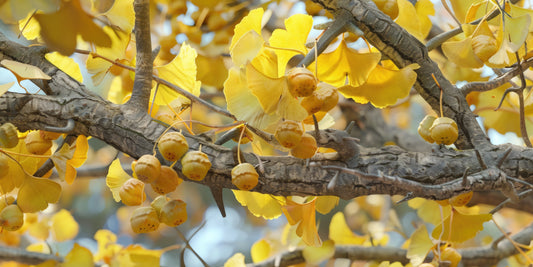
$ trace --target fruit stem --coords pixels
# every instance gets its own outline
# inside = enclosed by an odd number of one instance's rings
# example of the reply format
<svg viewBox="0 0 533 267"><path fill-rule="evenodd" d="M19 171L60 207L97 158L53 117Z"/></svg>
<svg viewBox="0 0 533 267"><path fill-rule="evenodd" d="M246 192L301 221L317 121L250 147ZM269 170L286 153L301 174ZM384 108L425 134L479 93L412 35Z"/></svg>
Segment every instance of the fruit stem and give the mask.
<svg viewBox="0 0 533 267"><path fill-rule="evenodd" d="M26 157L43 158L48 158L51 156L49 155L41 155L29 154L19 153L17 152L0 149L0 152L11 158L16 161L15 159L8 155L9 154L15 155L18 156Z"/></svg>
<svg viewBox="0 0 533 267"><path fill-rule="evenodd" d="M246 123L244 123L238 140L237 149L237 153L238 163L241 164L240 149L241 140L243 136L245 131L246 131Z"/></svg>
<svg viewBox="0 0 533 267"><path fill-rule="evenodd" d="M305 52L304 54L303 52L296 49L288 48L278 47L274 47L265 43L264 45L267 49L268 48L275 50L282 50L292 52L294 52L305 56Z"/></svg>
<svg viewBox="0 0 533 267"><path fill-rule="evenodd" d="M431 75L433 78L437 86L439 87L440 91L440 97L439 101L440 107L440 117L443 117L443 99L442 101L443 95L443 91L441 87L434 74L432 73Z"/></svg>

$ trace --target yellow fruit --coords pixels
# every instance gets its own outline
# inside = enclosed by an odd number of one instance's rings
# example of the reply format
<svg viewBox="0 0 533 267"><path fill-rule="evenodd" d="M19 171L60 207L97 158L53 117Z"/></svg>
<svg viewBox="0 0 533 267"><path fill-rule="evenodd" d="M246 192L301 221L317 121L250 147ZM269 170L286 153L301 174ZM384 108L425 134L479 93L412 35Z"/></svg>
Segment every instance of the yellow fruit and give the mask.
<svg viewBox="0 0 533 267"><path fill-rule="evenodd" d="M291 150L291 155L298 158L305 159L311 158L316 152L318 148L317 143L314 137L308 133L304 133L301 140L299 144L298 144L293 148Z"/></svg>
<svg viewBox="0 0 533 267"><path fill-rule="evenodd" d="M431 136L430 128L431 128L436 118L436 117L430 115L426 115L419 125L418 130L419 135L426 141L430 143L434 143L435 142Z"/></svg>
<svg viewBox="0 0 533 267"><path fill-rule="evenodd" d="M4 208L0 213L0 224L2 228L8 231L15 231L21 228L24 222L24 217L23 213L19 207L15 204L11 204Z"/></svg>
<svg viewBox="0 0 533 267"><path fill-rule="evenodd" d="M453 206L459 207L462 206L466 205L471 199L473 195L473 191L471 191L453 197L449 199L449 203Z"/></svg>
<svg viewBox="0 0 533 267"><path fill-rule="evenodd" d="M32 154L41 155L48 151L52 146L52 141L50 140L44 140L40 135L39 131L32 131L26 136L25 141L26 148L28 152Z"/></svg>
<svg viewBox="0 0 533 267"><path fill-rule="evenodd" d="M440 261L448 261L451 263L450 267L457 267L462 258L461 254L451 247L447 247L441 250Z"/></svg>
<svg viewBox="0 0 533 267"><path fill-rule="evenodd" d="M314 92L317 87L317 80L313 73L307 69L302 67L295 67L290 70L287 74L288 87L291 94L295 97L303 97L310 96Z"/></svg>
<svg viewBox="0 0 533 267"><path fill-rule="evenodd" d="M55 140L59 138L62 134L61 133L45 131L43 130L39 130L39 133L42 139L45 140Z"/></svg>
<svg viewBox="0 0 533 267"><path fill-rule="evenodd" d="M9 167L8 162L9 164L9 160L6 155L0 154L0 178L2 178L7 175L9 171Z"/></svg>
<svg viewBox="0 0 533 267"><path fill-rule="evenodd" d="M322 82L317 85L317 90L313 92L310 96L304 98L301 103L302 107L307 110L309 114L316 113L320 111L327 112L332 109L337 105L339 97L337 88L333 86Z"/></svg>
<svg viewBox="0 0 533 267"><path fill-rule="evenodd" d="M4 123L0 128L0 147L11 148L15 147L18 143L18 136L17 129L13 124L9 123Z"/></svg>
<svg viewBox="0 0 533 267"><path fill-rule="evenodd" d="M199 181L204 179L208 171L211 167L211 163L209 160L208 156L204 153L200 151L190 151L184 155L181 161L182 167L182 172L188 179Z"/></svg>
<svg viewBox="0 0 533 267"><path fill-rule="evenodd" d="M284 147L288 148L292 148L296 146L301 140L303 134L303 130L298 122L290 120L285 120L279 124L277 128L275 133L275 137L280 144Z"/></svg>
<svg viewBox="0 0 533 267"><path fill-rule="evenodd" d="M434 120L432 127L430 129L431 134L431 138L438 144L442 144L449 145L453 144L458 138L458 128L456 123L453 119L446 117L440 117Z"/></svg>
<svg viewBox="0 0 533 267"><path fill-rule="evenodd" d="M158 229L160 222L156 210L152 207L138 207L133 213L130 219L130 222L133 232L138 233L146 233L154 231Z"/></svg>
<svg viewBox="0 0 533 267"><path fill-rule="evenodd" d="M247 191L253 189L257 185L259 176L253 165L246 163L241 163L234 167L231 172L232 178L232 182L235 186L241 190L245 190Z"/></svg>
<svg viewBox="0 0 533 267"><path fill-rule="evenodd" d="M160 215L161 208L163 207L163 206L168 200L168 198L166 196L162 195L160 195L153 200L150 205L155 209L159 217Z"/></svg>
<svg viewBox="0 0 533 267"><path fill-rule="evenodd" d="M159 176L160 172L161 165L159 161L156 157L147 154L142 156L138 159L134 169L136 175L138 179L145 183L150 183L154 180Z"/></svg>
<svg viewBox="0 0 533 267"><path fill-rule="evenodd" d="M15 202L15 198L13 196L9 195L10 196L4 196L0 198L0 211L4 209L7 206Z"/></svg>
<svg viewBox="0 0 533 267"><path fill-rule="evenodd" d="M119 193L121 200L125 205L130 206L136 206L142 204L146 198L144 191L144 183L138 179L130 178L120 187Z"/></svg>
<svg viewBox="0 0 533 267"><path fill-rule="evenodd" d="M489 60L489 58L493 56L498 50L498 45L497 41L493 36L483 35L477 35L472 38L472 47L475 55L480 59L485 62Z"/></svg>
<svg viewBox="0 0 533 267"><path fill-rule="evenodd" d="M186 139L181 133L177 132L168 132L163 135L160 139L158 144L158 148L163 157L167 160L172 161L177 161L188 151L189 147Z"/></svg>
<svg viewBox="0 0 533 267"><path fill-rule="evenodd" d="M161 222L173 227L181 224L187 220L187 216L186 203L181 200L170 200L164 204L161 209L160 214L160 218Z"/></svg>
<svg viewBox="0 0 533 267"><path fill-rule="evenodd" d="M161 166L160 175L151 183L153 190L159 194L163 195L171 192L175 190L179 184L183 181L178 175L175 170L168 166Z"/></svg>

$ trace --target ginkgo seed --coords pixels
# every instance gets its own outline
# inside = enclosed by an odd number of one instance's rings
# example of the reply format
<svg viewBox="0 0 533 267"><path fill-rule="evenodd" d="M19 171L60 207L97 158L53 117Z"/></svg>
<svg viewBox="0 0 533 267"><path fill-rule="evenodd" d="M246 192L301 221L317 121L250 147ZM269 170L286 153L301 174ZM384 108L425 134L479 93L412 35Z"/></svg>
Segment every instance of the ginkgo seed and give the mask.
<svg viewBox="0 0 533 267"><path fill-rule="evenodd" d="M456 123L453 119L446 117L438 117L433 123L430 129L431 134L431 138L438 144L451 145L457 140L458 136L458 128Z"/></svg>
<svg viewBox="0 0 533 267"><path fill-rule="evenodd" d="M52 141L43 139L40 134L39 131L33 131L29 133L28 133L25 139L25 143L27 151L32 154L41 155L48 151L52 146Z"/></svg>
<svg viewBox="0 0 533 267"><path fill-rule="evenodd" d="M211 163L207 155L200 151L189 151L183 157L181 161L182 167L182 172L188 179L199 181L204 179L208 172L211 167Z"/></svg>
<svg viewBox="0 0 533 267"><path fill-rule="evenodd" d="M189 147L186 138L181 133L177 132L169 132L162 135L160 139L158 144L158 148L163 157L167 160L172 161L177 161L188 151Z"/></svg>
<svg viewBox="0 0 533 267"><path fill-rule="evenodd" d="M286 120L278 124L275 134L275 137L280 144L284 147L288 148L292 148L296 146L301 140L303 134L303 130L298 122L290 120Z"/></svg>
<svg viewBox="0 0 533 267"><path fill-rule="evenodd" d="M161 165L158 159L154 156L146 154L142 156L138 159L134 169L136 175L138 179L145 183L150 183L154 180L159 176L160 172Z"/></svg>
<svg viewBox="0 0 533 267"><path fill-rule="evenodd" d="M232 178L232 182L235 186L241 190L247 191L253 189L257 185L259 176L253 165L249 163L241 163L234 167L231 172Z"/></svg>
<svg viewBox="0 0 533 267"><path fill-rule="evenodd" d="M138 233L146 233L154 231L158 229L160 223L159 218L156 211L153 207L140 207L135 209L130 219L130 222L133 232Z"/></svg>
<svg viewBox="0 0 533 267"><path fill-rule="evenodd" d="M4 229L8 231L15 231L21 228L24 222L24 217L23 213L19 207L15 204L11 204L6 207L0 212L0 226Z"/></svg>

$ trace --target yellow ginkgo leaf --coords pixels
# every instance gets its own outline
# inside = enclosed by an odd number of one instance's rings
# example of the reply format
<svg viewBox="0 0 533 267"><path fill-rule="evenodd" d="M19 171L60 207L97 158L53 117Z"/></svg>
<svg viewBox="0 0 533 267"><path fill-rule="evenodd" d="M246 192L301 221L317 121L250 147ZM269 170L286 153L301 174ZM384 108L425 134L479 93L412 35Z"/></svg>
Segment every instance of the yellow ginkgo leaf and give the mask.
<svg viewBox="0 0 533 267"><path fill-rule="evenodd" d="M427 255L433 246L433 243L430 238L426 227L424 223L410 236L410 242L406 257L410 259L410 263L414 266L418 266L424 261Z"/></svg>
<svg viewBox="0 0 533 267"><path fill-rule="evenodd" d="M316 202L316 211L322 214L327 214L334 208L338 205L339 201L339 197L335 196L318 196Z"/></svg>
<svg viewBox="0 0 533 267"><path fill-rule="evenodd" d="M50 232L48 219L44 219L32 224L28 227L28 233L33 237L44 241L45 240L49 237Z"/></svg>
<svg viewBox="0 0 533 267"><path fill-rule="evenodd" d="M197 70L196 63L197 51L185 42L181 47L178 55L169 63L165 65L156 67L154 69L158 74L159 77L173 84L174 84L198 97L199 97L201 82L196 80ZM191 102L189 100L167 86L163 85L159 86L155 100L155 104L165 106L178 98L182 99L187 103ZM151 92L155 94L155 87Z"/></svg>
<svg viewBox="0 0 533 267"><path fill-rule="evenodd" d="M284 89L288 87L287 81L285 77L277 78L272 78L268 77L257 70L251 63L246 65L246 72L247 84L251 91L257 98L260 102L261 106L266 113L271 113L277 110L280 98L282 97L282 93Z"/></svg>
<svg viewBox="0 0 533 267"><path fill-rule="evenodd" d="M119 264L125 266L152 267L160 267L160 258L163 252L162 250L152 250L144 248L139 245L130 245L119 252L118 256L115 260L116 263L121 263Z"/></svg>
<svg viewBox="0 0 533 267"><path fill-rule="evenodd" d="M51 221L51 231L55 240L61 242L71 240L76 237L79 231L79 226L69 211L63 209L58 212L52 216Z"/></svg>
<svg viewBox="0 0 533 267"><path fill-rule="evenodd" d="M72 0L70 1L61 1L60 9L56 12L46 14L36 13L34 17L39 22L41 30L40 33L48 48L55 50L64 55L69 55L73 53L76 47L78 33L86 41L93 43L98 46L102 46L107 47L111 46L111 39L101 28L94 23L91 16L84 11L79 0Z"/></svg>
<svg viewBox="0 0 533 267"><path fill-rule="evenodd" d="M285 203L285 198L283 197L276 196L254 192L237 190L232 190L238 202L243 206L247 206L250 212L254 215L258 217L262 217L266 219L273 219L279 217L282 213L281 208Z"/></svg>
<svg viewBox="0 0 533 267"><path fill-rule="evenodd" d="M43 178L38 178L30 176L26 176L23 184L20 188L17 197L17 204L24 213L30 213L34 212L41 211L47 208L49 203L56 203L59 199L61 192L61 186L57 183L53 181Z"/></svg>
<svg viewBox="0 0 533 267"><path fill-rule="evenodd" d="M58 7L59 1L33 0L9 0L11 8L12 15L16 20L21 19L25 17L29 14L32 14L35 10L39 10L40 12L47 13L54 12Z"/></svg>
<svg viewBox="0 0 533 267"><path fill-rule="evenodd" d="M435 11L433 3L431 0L420 0L416 2L415 7L416 11L420 24L420 30L421 36L426 37L431 29L432 25L432 23L430 19L429 20L429 16L433 16L435 15Z"/></svg>
<svg viewBox="0 0 533 267"><path fill-rule="evenodd" d="M17 78L19 82L23 80L30 79L40 79L49 80L52 78L42 71L42 70L35 66L7 59L3 59L0 64L11 71Z"/></svg>
<svg viewBox="0 0 533 267"><path fill-rule="evenodd" d="M360 53L356 50L347 46L346 42L342 41L336 50L330 53L324 53L319 56L318 60L320 63L318 67L318 78L322 81L337 87L342 86L346 84L346 78L348 78L348 84L352 86L358 86L364 83L367 79L370 73L377 65L381 58L380 52ZM310 67L314 70L314 63Z"/></svg>
<svg viewBox="0 0 533 267"><path fill-rule="evenodd" d="M236 253L225 262L224 267L244 267L246 266L245 261L245 256L241 253Z"/></svg>
<svg viewBox="0 0 533 267"><path fill-rule="evenodd" d="M29 40L32 40L37 39L40 35L39 36L40 30L40 26L38 22L34 17L32 13L34 12L30 13L24 18L18 21L18 25L19 29L24 37Z"/></svg>
<svg viewBox="0 0 533 267"><path fill-rule="evenodd" d="M119 193L119 191L121 187L127 180L131 178L126 172L122 169L121 164L119 159L115 159L109 167L109 169L108 173L106 177L106 183L107 185L110 189L112 193L113 197L116 202L119 202L121 199Z"/></svg>
<svg viewBox="0 0 533 267"><path fill-rule="evenodd" d="M70 252L65 256L64 261L61 266L66 267L90 267L94 266L93 256L90 250L75 243L74 246Z"/></svg>
<svg viewBox="0 0 533 267"><path fill-rule="evenodd" d="M419 40L423 40L425 37L422 32L422 23L419 18L419 15L414 5L407 0L397 0L398 8L398 17L394 20L397 24L401 26L411 34ZM427 29L427 25L423 25L425 31ZM427 18L427 15L423 17ZM427 22L427 20L423 22Z"/></svg>
<svg viewBox="0 0 533 267"><path fill-rule="evenodd" d="M110 264L112 259L122 250L122 246L116 243L117 239L116 235L112 232L106 229L100 229L95 233L94 238L97 242L98 246L98 251L95 255L95 261L103 261L107 264Z"/></svg>
<svg viewBox="0 0 533 267"><path fill-rule="evenodd" d="M332 218L330 223L329 232L329 238L334 241L338 245L362 245L366 241L365 237L354 234L350 229L346 223L344 214L341 212L337 212Z"/></svg>
<svg viewBox="0 0 533 267"><path fill-rule="evenodd" d="M269 40L270 45L274 47L283 48L274 50L277 55L278 61L278 76L284 76L286 65L293 56L298 54L298 50L303 56L307 53L307 49L305 45L307 41L308 36L313 24L313 20L311 16L302 14L295 14L284 21L285 29L275 29ZM295 50L293 52L289 49Z"/></svg>
<svg viewBox="0 0 533 267"><path fill-rule="evenodd" d="M464 23L467 12L471 5L478 0L449 0L455 16L461 23Z"/></svg>
<svg viewBox="0 0 533 267"><path fill-rule="evenodd" d="M417 75L413 70L418 68L418 64L412 64L400 70L394 70L383 67L379 65L371 72L366 82L360 86L356 87L350 86L349 85L338 88L338 91L346 97L352 98L356 102L364 104L370 102L376 107L381 108L395 104L400 99L408 96L410 90L416 80Z"/></svg>
<svg viewBox="0 0 533 267"><path fill-rule="evenodd" d="M500 46L497 52L491 57L489 59L487 63L488 66L497 68L509 66L516 62L516 58L514 54L524 44L529 32L528 30L531 24L531 18L529 14L515 17L507 17L501 21L497 39Z"/></svg>
<svg viewBox="0 0 533 267"><path fill-rule="evenodd" d="M262 261L265 260L271 256L272 248L270 244L267 240L263 239L261 239L253 244L250 251L251 256L254 263L257 263Z"/></svg>
<svg viewBox="0 0 533 267"><path fill-rule="evenodd" d="M63 55L57 52L53 52L51 53L47 53L45 56L46 59L53 64L62 71L64 72L76 80L81 83L83 82L83 78L78 64L71 58Z"/></svg>
<svg viewBox="0 0 533 267"><path fill-rule="evenodd" d="M233 50L238 40L248 32L251 31L255 31L261 37L262 19L264 11L261 7L250 11L241 21L241 22L236 25L234 29L234 33L229 49L231 51Z"/></svg>
<svg viewBox="0 0 533 267"><path fill-rule="evenodd" d="M77 139L75 144L70 145L66 144L62 146L60 150L54 153L50 158L53 162L60 177L60 179L65 180L68 184L72 184L77 174L76 168L81 166L87 158L88 145L87 138L81 134Z"/></svg>
<svg viewBox="0 0 533 267"><path fill-rule="evenodd" d="M109 26L107 26L102 29L111 39L111 46L107 47L95 47L94 52L99 55L109 59L118 61L123 64L128 65L132 64L126 59L126 50L131 38L131 32L125 32L116 30ZM95 85L99 85L113 68L120 68L112 63L99 57L88 56L86 62L87 71L92 75L91 78Z"/></svg>
<svg viewBox="0 0 533 267"><path fill-rule="evenodd" d="M103 14L102 15L107 18L110 22L112 24L122 31L126 33L131 33L134 25L135 15L133 8L133 0L115 0L113 4L110 9Z"/></svg>
<svg viewBox="0 0 533 267"><path fill-rule="evenodd" d="M0 85L0 96L7 92L7 91L13 86L14 82L10 82L5 84Z"/></svg>
<svg viewBox="0 0 533 267"><path fill-rule="evenodd" d="M264 41L261 36L256 31L252 31L252 30L245 33L241 38L237 40L230 53L232 60L235 66L241 66L252 60L259 52L262 48Z"/></svg>
<svg viewBox="0 0 533 267"><path fill-rule="evenodd" d="M287 199L286 205L282 206L282 210L286 217L290 225L297 225L296 234L301 237L305 244L309 246L321 246L322 242L318 234L315 220L316 216L315 208L316 198L310 201L302 203L298 203L292 200L294 197L291 199Z"/></svg>
<svg viewBox="0 0 533 267"><path fill-rule="evenodd" d="M246 76L245 72L237 68L233 68L229 70L228 77L224 84L224 89L223 91L226 99L228 111L232 113L239 120L246 121L251 125L260 129L264 129L280 119L279 115L275 114L268 114L264 112L258 99L248 88L246 84Z"/></svg>
<svg viewBox="0 0 533 267"><path fill-rule="evenodd" d="M461 243L475 237L476 234L483 229L483 224L488 221L492 218L492 214L481 214L469 215L463 214L456 210L452 208L452 214L445 219L440 225L436 225L432 233L432 237L435 239L455 243Z"/></svg>
<svg viewBox="0 0 533 267"><path fill-rule="evenodd" d="M472 68L479 68L483 66L483 62L476 56L472 47L472 38L466 38L460 41L449 41L442 44L442 48L444 53L448 59L457 65L461 67Z"/></svg>
<svg viewBox="0 0 533 267"><path fill-rule="evenodd" d="M321 246L319 247L306 246L302 251L302 254L307 264L312 265L317 265L333 256L335 252L335 242L332 240L328 240L324 242L323 242Z"/></svg>
<svg viewBox="0 0 533 267"><path fill-rule="evenodd" d="M228 74L228 70L224 62L224 58L222 56L218 56L212 57L203 55L199 55L196 59L197 68L198 72L197 77L202 83L203 86L209 86L217 88L222 88L224 82L227 78Z"/></svg>
<svg viewBox="0 0 533 267"><path fill-rule="evenodd" d="M417 210L417 215L424 221L436 225L438 224L445 218L450 215L451 210L450 206L441 206L435 201L425 199L421 198L415 198L408 201L408 205L412 208ZM442 211L442 217L441 214L441 209Z"/></svg>

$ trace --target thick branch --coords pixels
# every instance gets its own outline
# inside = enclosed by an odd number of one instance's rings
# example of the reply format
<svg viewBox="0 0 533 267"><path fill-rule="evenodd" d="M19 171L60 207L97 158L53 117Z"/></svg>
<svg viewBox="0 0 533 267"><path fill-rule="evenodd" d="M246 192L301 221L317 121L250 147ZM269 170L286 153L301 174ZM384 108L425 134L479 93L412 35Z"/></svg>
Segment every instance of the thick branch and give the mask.
<svg viewBox="0 0 533 267"><path fill-rule="evenodd" d="M150 0L134 0L135 22L135 33L136 49L137 53L136 58L136 64L135 79L131 97L126 105L140 111L147 111L150 95L152 79L153 64L152 57L150 19Z"/></svg>

